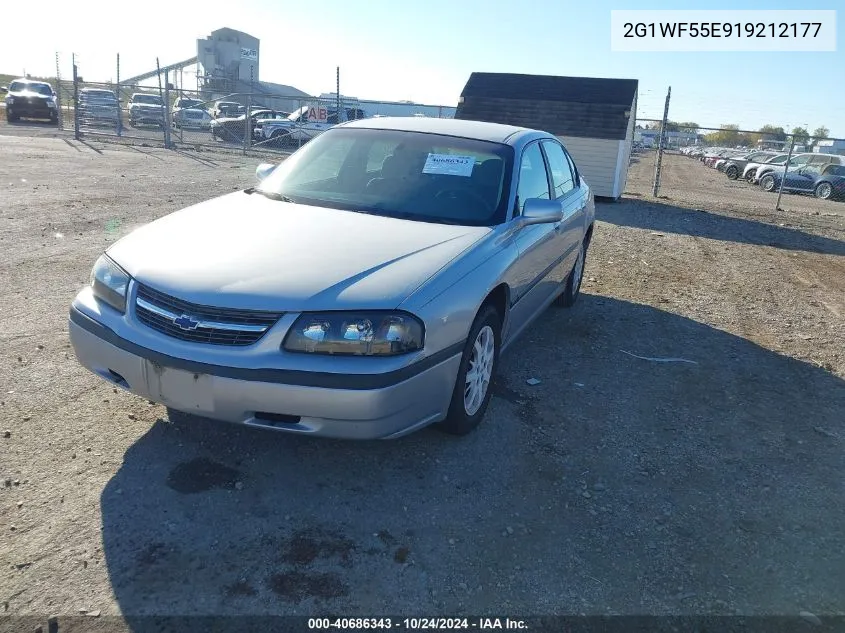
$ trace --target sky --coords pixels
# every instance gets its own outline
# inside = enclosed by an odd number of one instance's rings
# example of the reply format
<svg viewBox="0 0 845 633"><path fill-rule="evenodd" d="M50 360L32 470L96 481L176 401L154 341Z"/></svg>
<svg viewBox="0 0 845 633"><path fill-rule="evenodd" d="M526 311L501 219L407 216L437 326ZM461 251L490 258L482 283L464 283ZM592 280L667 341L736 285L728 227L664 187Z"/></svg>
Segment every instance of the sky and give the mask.
<svg viewBox="0 0 845 633"><path fill-rule="evenodd" d="M841 24L837 25L837 52L647 53L610 51L610 11L616 9L836 9L845 5L841 0L768 0L763 7L758 0L615 0L425 0L421 3L396 0L293 2L289 0L257 0L185 2L144 1L142 11L133 11L131 3L95 0L41 0L37 12L51 19L38 19L26 3L11 3L3 9L5 25L18 25L4 30L0 43L0 72L55 76L57 51L62 78L71 77L71 54L75 52L80 74L88 81L109 81L116 77L116 53L120 53L122 77L154 69L157 56L163 66L196 55L196 40L223 26L243 31L260 39L260 80L290 85L312 94L335 91L336 67L340 67L341 93L366 100L411 100L424 104L455 105L470 72L478 71L639 79L638 118L661 119L667 90L671 85L670 120L695 122L706 128L735 123L742 129L758 129L761 125L828 127L833 137L845 138L845 41ZM839 22L845 22L845 11L839 12Z"/></svg>

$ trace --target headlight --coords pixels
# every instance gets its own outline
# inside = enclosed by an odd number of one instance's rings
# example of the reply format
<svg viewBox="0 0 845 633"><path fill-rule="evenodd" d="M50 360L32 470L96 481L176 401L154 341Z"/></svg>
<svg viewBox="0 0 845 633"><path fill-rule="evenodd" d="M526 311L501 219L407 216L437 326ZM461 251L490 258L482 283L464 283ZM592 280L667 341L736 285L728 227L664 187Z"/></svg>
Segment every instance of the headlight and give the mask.
<svg viewBox="0 0 845 633"><path fill-rule="evenodd" d="M127 286L131 277L106 255L101 255L92 269L90 281L95 296L119 312L125 312Z"/></svg>
<svg viewBox="0 0 845 633"><path fill-rule="evenodd" d="M325 354L379 356L399 355L421 349L424 341L424 326L416 317L404 312L366 311L354 312L304 313L298 318L285 338L283 347L286 351Z"/></svg>

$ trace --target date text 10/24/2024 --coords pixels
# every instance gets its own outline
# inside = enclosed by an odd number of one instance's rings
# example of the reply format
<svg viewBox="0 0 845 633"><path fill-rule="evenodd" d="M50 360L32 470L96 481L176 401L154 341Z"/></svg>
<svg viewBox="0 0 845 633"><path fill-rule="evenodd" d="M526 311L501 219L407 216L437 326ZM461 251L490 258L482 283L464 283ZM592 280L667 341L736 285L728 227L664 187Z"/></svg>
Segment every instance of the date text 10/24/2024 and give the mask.
<svg viewBox="0 0 845 633"><path fill-rule="evenodd" d="M525 630L529 628L524 620L493 617L469 618L416 617L410 618L308 618L308 630L388 630L392 629L413 631L418 630Z"/></svg>

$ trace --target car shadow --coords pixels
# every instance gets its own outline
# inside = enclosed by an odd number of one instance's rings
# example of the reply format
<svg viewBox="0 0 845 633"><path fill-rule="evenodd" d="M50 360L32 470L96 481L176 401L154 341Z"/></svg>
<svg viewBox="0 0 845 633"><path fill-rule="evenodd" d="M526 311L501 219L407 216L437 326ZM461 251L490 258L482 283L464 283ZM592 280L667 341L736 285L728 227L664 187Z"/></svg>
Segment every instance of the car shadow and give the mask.
<svg viewBox="0 0 845 633"><path fill-rule="evenodd" d="M774 247L786 250L804 251L841 256L845 255L845 241L812 234L798 229L767 224L757 221L709 212L689 209L651 200L627 199L624 205L596 204L596 219L612 224L668 233L675 233L717 240Z"/></svg>
<svg viewBox="0 0 845 633"><path fill-rule="evenodd" d="M130 630L145 633L164 629L162 616L218 615L233 616L419 614L500 614L504 603L515 613L688 613L792 613L840 608L845 577L845 491L841 485L845 380L809 363L784 356L713 327L652 307L596 295L583 295L573 311L550 310L503 360L486 422L471 435L458 439L428 429L392 442L345 442L290 435L190 418L159 420L126 451L122 464L101 494L103 551L114 595ZM232 630L249 630L245 620L232 620ZM654 357L684 358L687 362L657 362ZM201 630L188 618L182 630Z"/></svg>

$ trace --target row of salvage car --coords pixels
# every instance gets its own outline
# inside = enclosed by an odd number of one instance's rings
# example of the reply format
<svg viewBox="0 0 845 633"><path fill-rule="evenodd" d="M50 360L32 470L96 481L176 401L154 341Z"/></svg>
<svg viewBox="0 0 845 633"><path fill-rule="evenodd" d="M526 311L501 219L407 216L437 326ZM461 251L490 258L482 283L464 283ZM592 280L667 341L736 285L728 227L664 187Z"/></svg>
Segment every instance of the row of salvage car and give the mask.
<svg viewBox="0 0 845 633"><path fill-rule="evenodd" d="M778 192L782 188L786 192L809 194L821 199L845 200L845 156L821 153L798 153L791 156L787 153L764 150L750 150L746 148L728 148L691 146L682 149L681 153L701 161L707 166L723 172L729 180L742 179L750 183L759 185L766 192Z"/></svg>

